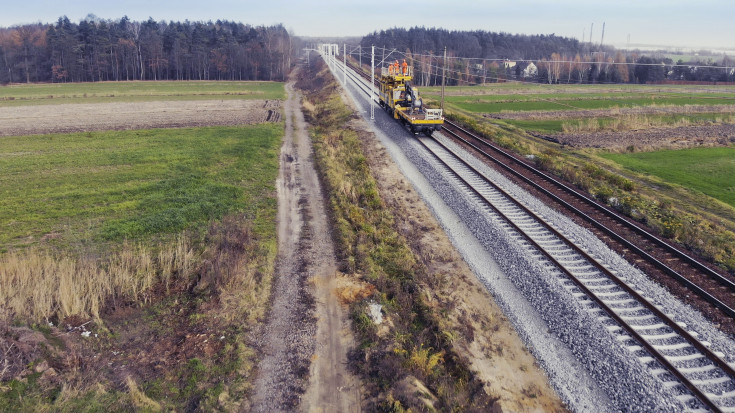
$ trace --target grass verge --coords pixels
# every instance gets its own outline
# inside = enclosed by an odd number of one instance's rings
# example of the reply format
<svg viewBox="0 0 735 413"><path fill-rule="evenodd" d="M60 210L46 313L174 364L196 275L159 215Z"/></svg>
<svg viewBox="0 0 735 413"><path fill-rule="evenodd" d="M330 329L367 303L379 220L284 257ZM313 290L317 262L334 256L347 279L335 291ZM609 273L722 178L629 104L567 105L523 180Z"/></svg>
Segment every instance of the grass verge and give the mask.
<svg viewBox="0 0 735 413"><path fill-rule="evenodd" d="M357 132L348 125L354 115L341 100L336 82L320 61L304 73L298 84L304 91L304 108L312 128L316 162L326 188L337 247L344 273L369 284L367 296L360 295L351 305L353 328L360 344L351 357L355 369L368 386L369 410L402 412L405 407L420 410L457 411L489 408L493 401L485 394L481 384L451 347L453 333L442 328L439 311L424 301L422 289L427 287L426 270L417 259L406 240L397 231L394 217L382 200L361 147ZM390 321L379 326L369 316L369 303L379 303ZM422 383L411 390L400 383L410 376ZM422 388L429 393L416 398L413 390Z"/></svg>

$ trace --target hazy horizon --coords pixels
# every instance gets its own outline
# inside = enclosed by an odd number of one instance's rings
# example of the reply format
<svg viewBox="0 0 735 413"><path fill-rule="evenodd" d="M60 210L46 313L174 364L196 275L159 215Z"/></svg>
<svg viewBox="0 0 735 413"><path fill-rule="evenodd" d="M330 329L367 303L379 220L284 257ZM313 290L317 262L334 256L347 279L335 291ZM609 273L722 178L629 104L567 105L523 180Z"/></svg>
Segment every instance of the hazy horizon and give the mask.
<svg viewBox="0 0 735 413"><path fill-rule="evenodd" d="M696 6L680 0L650 0L642 4L636 0L620 0L612 4L593 4L577 0L559 0L553 3L537 0L518 0L513 3L490 1L479 4L466 0L452 2L453 8L443 7L447 3L434 0L396 2L381 0L357 4L343 0L289 2L285 0L262 2L223 0L200 2L189 0L154 3L137 0L118 2L105 2L81 0L68 3L45 0L29 0L2 6L5 10L0 16L0 26L5 27L33 23L53 23L64 16L77 23L91 14L105 20L117 20L127 15L131 20L182 21L228 20L254 25L282 24L298 36L313 37L361 37L373 32L394 27L436 27L451 30L482 30L515 34L552 34L589 41L600 43L605 23L604 44L623 48L627 45L657 46L675 49L735 50L735 42L729 34L730 20L735 14L735 2L720 0L702 0Z"/></svg>

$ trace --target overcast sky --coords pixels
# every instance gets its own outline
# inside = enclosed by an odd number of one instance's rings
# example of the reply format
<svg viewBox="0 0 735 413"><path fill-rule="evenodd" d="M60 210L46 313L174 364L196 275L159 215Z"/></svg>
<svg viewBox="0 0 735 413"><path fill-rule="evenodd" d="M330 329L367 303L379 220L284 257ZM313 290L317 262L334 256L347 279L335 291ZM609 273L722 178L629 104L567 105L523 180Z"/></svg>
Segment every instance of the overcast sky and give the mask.
<svg viewBox="0 0 735 413"><path fill-rule="evenodd" d="M26 0L22 1L4 1L0 8L0 26L39 22L50 23L65 15L76 22L91 13L101 18L116 20L125 15L134 20L146 20L151 17L158 21L209 20L225 19L255 25L280 23L300 36L360 36L381 29L418 26L444 28L454 30L481 30L529 34L554 34L582 39L583 32L589 42L590 26L594 22L593 41L600 42L603 23L606 23L604 43L624 47L630 34L630 43L735 50L735 1L729 0L496 0L369 0L359 1L337 0L191 0L166 1L146 0Z"/></svg>

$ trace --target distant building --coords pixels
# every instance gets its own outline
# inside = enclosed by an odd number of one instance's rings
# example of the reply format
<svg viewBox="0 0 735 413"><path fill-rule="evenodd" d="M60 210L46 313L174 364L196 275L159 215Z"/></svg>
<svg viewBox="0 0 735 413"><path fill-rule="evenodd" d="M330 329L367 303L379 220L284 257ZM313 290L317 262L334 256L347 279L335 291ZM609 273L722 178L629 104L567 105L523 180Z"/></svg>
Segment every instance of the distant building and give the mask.
<svg viewBox="0 0 735 413"><path fill-rule="evenodd" d="M538 74L538 69L536 65L532 62L530 62L522 72L522 76L523 78L527 78L536 77Z"/></svg>

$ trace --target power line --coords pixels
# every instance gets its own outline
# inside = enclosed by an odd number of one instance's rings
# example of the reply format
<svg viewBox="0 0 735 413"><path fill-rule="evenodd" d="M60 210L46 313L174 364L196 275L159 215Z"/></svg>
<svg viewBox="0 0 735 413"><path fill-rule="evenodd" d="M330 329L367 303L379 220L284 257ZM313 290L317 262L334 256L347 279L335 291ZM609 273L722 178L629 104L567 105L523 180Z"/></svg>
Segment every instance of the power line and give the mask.
<svg viewBox="0 0 735 413"><path fill-rule="evenodd" d="M703 64L667 64L662 62L658 63L617 62L614 61L610 62L603 60L596 61L582 60L578 61L574 60L556 60L532 59L518 59L496 58L483 58L469 57L447 56L447 60L463 60L472 61L474 60L486 62L504 62L509 61L516 62L541 63L539 62L552 63L593 64L610 64L631 66L654 66L677 67L683 67L697 69L702 68L725 69L732 69L735 64L732 66L715 66ZM401 52L394 48L392 49L386 48L383 50L398 53L407 58L419 56L422 57L438 58L442 57L435 54L417 53L411 52L409 56L406 52ZM381 50L382 48L376 46L376 50Z"/></svg>
<svg viewBox="0 0 735 413"><path fill-rule="evenodd" d="M489 75L485 71L482 75L476 72L470 73L447 67L446 71L448 80L457 82L459 86L477 86L488 83L511 83L531 85L538 87L554 87L554 84L529 80L515 79ZM429 61L413 59L414 63L419 63L417 73L431 77L439 77L439 72L445 68L439 64L440 55L411 53L410 55L392 48L381 48L376 46L376 52L382 50L397 54L407 59L417 56L430 57ZM544 64L595 64L607 67L616 65L623 66L637 65L646 66L654 66L700 68L712 68L719 69L723 67L688 65L673 65L634 63L619 63L603 61L580 61L558 60L547 61L541 60L518 59L513 62L526 62ZM698 89L685 92L667 92L673 94L689 95L693 92L708 93L735 93L735 90L720 89L716 90L708 89ZM626 83L593 81L583 79L577 82L563 84L590 85L618 85ZM468 65L473 61L478 60L500 62L509 61L505 59L493 59L453 57L452 60L466 60ZM487 82L472 81L472 79L484 78ZM499 65L498 70L504 69ZM428 70L421 70L422 66ZM589 68L581 68L585 71ZM639 92L649 94L651 92ZM451 60L448 55L447 60ZM483 66L483 71L487 69ZM436 58L436 64L433 63Z"/></svg>

